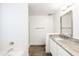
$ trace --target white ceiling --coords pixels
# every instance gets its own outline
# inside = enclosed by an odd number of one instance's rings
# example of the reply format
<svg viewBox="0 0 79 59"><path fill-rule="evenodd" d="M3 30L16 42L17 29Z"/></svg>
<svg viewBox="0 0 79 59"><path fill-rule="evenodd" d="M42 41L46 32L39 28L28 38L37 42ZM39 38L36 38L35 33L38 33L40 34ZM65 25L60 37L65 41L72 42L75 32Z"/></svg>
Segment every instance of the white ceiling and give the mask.
<svg viewBox="0 0 79 59"><path fill-rule="evenodd" d="M50 14L54 12L60 8L64 5L66 4L63 3L59 4L55 3L29 3L29 15L46 15Z"/></svg>
<svg viewBox="0 0 79 59"><path fill-rule="evenodd" d="M30 15L45 15L51 13L53 13L56 9L57 8L60 6L56 6L55 4L55 6L49 3L30 3L29 6L29 11Z"/></svg>

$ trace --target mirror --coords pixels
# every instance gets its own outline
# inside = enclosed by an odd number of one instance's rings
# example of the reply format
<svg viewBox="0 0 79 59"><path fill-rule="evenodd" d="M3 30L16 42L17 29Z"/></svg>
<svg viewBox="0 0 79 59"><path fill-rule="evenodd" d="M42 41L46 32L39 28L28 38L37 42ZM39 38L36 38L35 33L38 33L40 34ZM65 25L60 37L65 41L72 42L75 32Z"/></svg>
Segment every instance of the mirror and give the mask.
<svg viewBox="0 0 79 59"><path fill-rule="evenodd" d="M61 15L60 22L60 34L63 35L67 36L68 37L72 37L73 35L73 24L72 20L73 22L72 15L72 11L70 11L68 12L62 16Z"/></svg>

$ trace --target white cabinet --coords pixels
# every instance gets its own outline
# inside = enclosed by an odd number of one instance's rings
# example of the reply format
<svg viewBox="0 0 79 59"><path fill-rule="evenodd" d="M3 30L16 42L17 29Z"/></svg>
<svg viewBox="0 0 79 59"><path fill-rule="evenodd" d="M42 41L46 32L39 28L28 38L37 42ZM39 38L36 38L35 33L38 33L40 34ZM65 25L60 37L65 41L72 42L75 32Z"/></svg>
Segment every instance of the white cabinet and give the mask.
<svg viewBox="0 0 79 59"><path fill-rule="evenodd" d="M70 56L70 54L63 49L63 48L58 45L56 45L56 46L58 50L56 51L58 51L57 54L59 56Z"/></svg>
<svg viewBox="0 0 79 59"><path fill-rule="evenodd" d="M67 52L55 42L51 39L50 40L50 51L53 56L69 56L71 55Z"/></svg>
<svg viewBox="0 0 79 59"><path fill-rule="evenodd" d="M57 54L56 47L56 43L54 41L50 40L50 52L53 53L51 54L55 56Z"/></svg>

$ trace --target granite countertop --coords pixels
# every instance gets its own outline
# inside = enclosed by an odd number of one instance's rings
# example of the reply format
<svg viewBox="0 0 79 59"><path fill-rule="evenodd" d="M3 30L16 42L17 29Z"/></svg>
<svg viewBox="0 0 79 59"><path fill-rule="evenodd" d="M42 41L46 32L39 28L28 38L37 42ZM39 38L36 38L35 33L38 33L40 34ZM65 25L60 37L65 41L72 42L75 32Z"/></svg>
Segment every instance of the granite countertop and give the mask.
<svg viewBox="0 0 79 59"><path fill-rule="evenodd" d="M79 56L79 42L78 44L79 41L74 39L75 40L68 38L66 38L56 37L51 39L54 41L65 50L71 55L74 56Z"/></svg>

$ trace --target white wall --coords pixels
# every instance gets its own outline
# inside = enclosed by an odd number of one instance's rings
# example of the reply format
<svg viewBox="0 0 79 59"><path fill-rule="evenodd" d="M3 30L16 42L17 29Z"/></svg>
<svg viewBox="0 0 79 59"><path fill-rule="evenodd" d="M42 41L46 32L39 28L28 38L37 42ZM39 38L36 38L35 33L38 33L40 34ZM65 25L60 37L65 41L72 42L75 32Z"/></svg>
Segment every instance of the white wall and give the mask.
<svg viewBox="0 0 79 59"><path fill-rule="evenodd" d="M54 14L53 15L53 32L56 33L60 33L60 16L58 12Z"/></svg>
<svg viewBox="0 0 79 59"><path fill-rule="evenodd" d="M73 36L74 38L79 39L79 3L78 5L74 5L73 12Z"/></svg>
<svg viewBox="0 0 79 59"><path fill-rule="evenodd" d="M10 49L10 45L9 44L10 42L14 42L14 49L17 51L21 51L19 50L25 51L26 55L28 55L28 9L27 4L17 3L19 4L12 3L8 4L10 3L5 4L4 2L4 4L0 4L0 18L1 22L0 20L1 26L1 30L0 28L1 34L0 32L1 36L0 40L3 40L1 41L0 42L1 43L3 44L0 46L0 47L2 50L6 52L6 51Z"/></svg>
<svg viewBox="0 0 79 59"><path fill-rule="evenodd" d="M29 17L30 19L30 45L44 45L45 43L46 37L46 33L52 33L53 31L53 17L52 16L44 15L34 15L33 17L33 15Z"/></svg>

